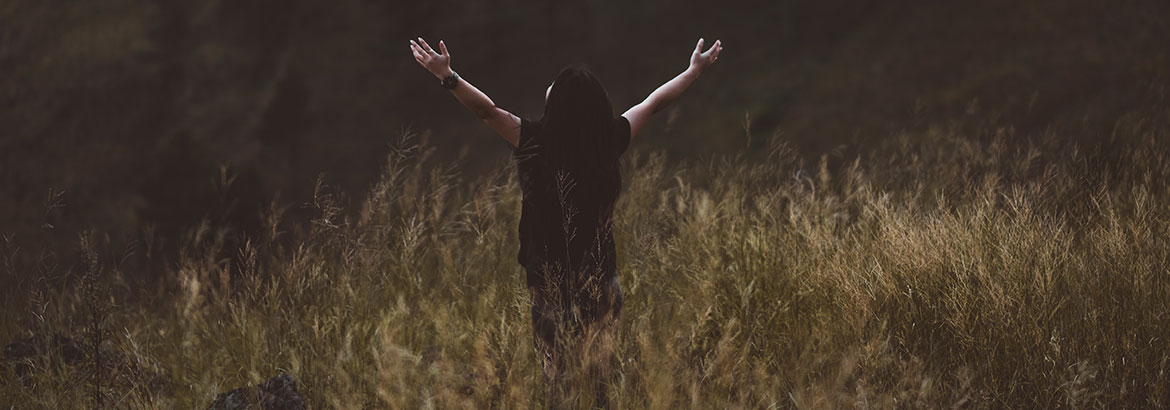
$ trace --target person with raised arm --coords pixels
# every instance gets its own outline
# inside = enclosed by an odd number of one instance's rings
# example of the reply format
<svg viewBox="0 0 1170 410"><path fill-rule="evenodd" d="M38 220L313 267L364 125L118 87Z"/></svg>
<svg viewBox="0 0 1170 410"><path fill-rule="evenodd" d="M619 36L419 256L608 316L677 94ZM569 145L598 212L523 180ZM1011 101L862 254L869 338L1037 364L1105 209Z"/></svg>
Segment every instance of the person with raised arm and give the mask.
<svg viewBox="0 0 1170 410"><path fill-rule="evenodd" d="M718 58L723 46L718 39L704 52L701 37L691 53L688 68L653 91L646 99L615 117L608 95L596 76L581 63L564 67L545 91L544 116L537 120L522 118L497 106L491 99L451 68L452 56L443 40L435 51L422 37L409 41L414 60L436 77L459 101L506 140L513 152L523 197L519 229L520 248L516 259L525 271L530 296L534 342L549 390L549 408L571 407L565 379L566 367L582 361L564 359L567 354L586 354L587 375L597 380L597 407L612 407L607 387L612 381L613 348L616 344L618 318L623 305L618 277L612 215L620 190L619 159L633 137L639 133L653 114L661 111L683 93Z"/></svg>

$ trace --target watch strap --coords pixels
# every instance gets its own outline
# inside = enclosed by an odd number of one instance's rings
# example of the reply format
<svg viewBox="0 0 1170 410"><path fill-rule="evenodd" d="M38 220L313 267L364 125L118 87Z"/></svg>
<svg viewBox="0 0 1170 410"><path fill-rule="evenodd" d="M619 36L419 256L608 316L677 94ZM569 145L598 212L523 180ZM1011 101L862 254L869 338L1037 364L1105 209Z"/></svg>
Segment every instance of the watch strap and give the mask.
<svg viewBox="0 0 1170 410"><path fill-rule="evenodd" d="M460 78L456 72L452 72L450 76L443 78L440 83L444 88L449 89L454 89L457 85Z"/></svg>

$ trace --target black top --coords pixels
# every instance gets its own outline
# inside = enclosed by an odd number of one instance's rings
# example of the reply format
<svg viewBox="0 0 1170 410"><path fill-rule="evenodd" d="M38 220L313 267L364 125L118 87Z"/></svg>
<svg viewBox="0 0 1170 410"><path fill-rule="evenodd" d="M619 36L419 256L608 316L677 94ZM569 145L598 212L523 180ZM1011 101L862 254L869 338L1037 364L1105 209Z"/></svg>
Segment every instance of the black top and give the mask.
<svg viewBox="0 0 1170 410"><path fill-rule="evenodd" d="M517 261L526 269L528 286L544 286L551 275L567 274L569 287L594 278L605 284L616 275L616 251L612 231L612 213L620 188L620 174L617 161L629 144L631 133L630 124L626 118L617 115L613 120L610 134L598 137L604 151L613 155L602 159L602 168L588 181L570 181L559 185L572 187L562 196L558 194L557 170L540 157L538 148L541 140L542 123L521 118L519 145L513 150L523 196L519 232L520 248Z"/></svg>

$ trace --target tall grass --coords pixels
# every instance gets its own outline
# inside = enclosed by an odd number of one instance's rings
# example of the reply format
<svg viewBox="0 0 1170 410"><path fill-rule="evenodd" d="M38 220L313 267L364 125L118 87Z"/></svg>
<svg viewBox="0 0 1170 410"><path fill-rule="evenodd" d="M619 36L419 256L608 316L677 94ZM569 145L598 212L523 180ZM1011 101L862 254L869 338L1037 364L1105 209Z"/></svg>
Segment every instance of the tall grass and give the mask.
<svg viewBox="0 0 1170 410"><path fill-rule="evenodd" d="M1081 150L1049 135L1007 145L1010 133L979 143L942 128L921 131L847 161L830 158L807 164L775 140L763 154L668 161L658 153L629 152L624 163L625 189L615 212L620 281L626 302L620 324L616 394L621 408L1157 408L1170 406L1170 280L1167 269L1170 258L1170 160L1166 130L1138 124L1123 130L1110 149ZM390 152L383 174L355 215L346 214L342 195L318 181L312 221L281 221L282 209L272 207L264 234L228 247L229 229L207 225L194 228L160 290L124 302L115 296L104 309L111 349L163 378L152 382L145 370L102 384L106 405L118 408L204 408L220 393L285 371L293 374L312 408L532 408L544 405L545 387L533 349L527 288L515 259L520 192L510 164L491 175L460 177L456 168L435 166L425 147L405 143ZM24 382L8 366L0 382L0 403L22 408L77 408L92 402L84 369L53 362L42 362ZM21 311L11 308L0 328L3 340L24 337L27 324L81 334L93 290L37 291ZM118 295L123 272L108 268L98 276Z"/></svg>

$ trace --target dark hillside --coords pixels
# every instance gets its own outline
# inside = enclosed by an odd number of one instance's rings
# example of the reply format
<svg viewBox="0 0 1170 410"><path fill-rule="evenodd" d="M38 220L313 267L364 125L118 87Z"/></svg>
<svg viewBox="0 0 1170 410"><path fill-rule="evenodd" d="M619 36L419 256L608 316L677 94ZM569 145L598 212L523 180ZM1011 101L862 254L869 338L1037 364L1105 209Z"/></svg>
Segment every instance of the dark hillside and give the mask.
<svg viewBox="0 0 1170 410"><path fill-rule="evenodd" d="M418 34L448 41L458 70L504 106L526 116L539 116L542 91L560 66L581 60L592 66L605 81L616 107L626 108L685 66L686 54L697 36L720 37L728 47L727 56L634 146L666 149L677 158L703 153L761 149L767 136L779 132L810 159L843 146L849 151L896 135L902 130L932 127L1010 128L1008 135L1021 139L1044 130L1092 144L1125 115L1165 120L1170 10L1168 2L981 1L697 2L470 2L440 1L379 3L350 0L323 3L272 1L229 2L108 0L62 3L14 0L0 7L0 231L32 244L72 244L79 230L91 228L119 237L139 235L147 225L164 240L204 219L248 230L258 226L257 215L274 198L295 216L312 193L316 176L348 193L365 192L384 160L388 145L406 130L429 132L439 158L463 158L467 172L488 168L508 158L506 147L408 58L407 39ZM238 201L233 207L219 206L228 196Z"/></svg>

